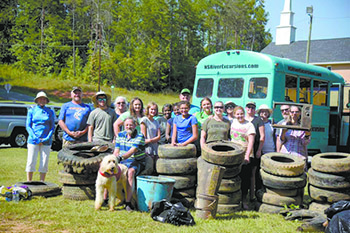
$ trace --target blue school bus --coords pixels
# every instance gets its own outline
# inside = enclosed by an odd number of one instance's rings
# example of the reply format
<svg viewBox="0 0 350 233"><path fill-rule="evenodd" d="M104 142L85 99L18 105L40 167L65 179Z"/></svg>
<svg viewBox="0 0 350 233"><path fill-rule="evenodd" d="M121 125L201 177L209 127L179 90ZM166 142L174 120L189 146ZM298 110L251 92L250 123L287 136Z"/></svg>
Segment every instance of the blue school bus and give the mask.
<svg viewBox="0 0 350 233"><path fill-rule="evenodd" d="M349 150L350 145L347 139L349 130L349 124L345 120L343 108L344 92L345 81L340 75L332 72L325 68L291 60L251 51L237 50L229 50L210 55L202 59L197 65L192 102L195 105L199 106L202 98L206 97L210 97L213 102L220 100L224 102L229 101L233 101L236 105L245 106L248 102L253 101L257 103L257 108L262 104L266 104L273 109L274 102L303 103L312 104L312 140L308 146L309 154L331 151ZM275 110L272 118L276 122L282 118L280 111Z"/></svg>

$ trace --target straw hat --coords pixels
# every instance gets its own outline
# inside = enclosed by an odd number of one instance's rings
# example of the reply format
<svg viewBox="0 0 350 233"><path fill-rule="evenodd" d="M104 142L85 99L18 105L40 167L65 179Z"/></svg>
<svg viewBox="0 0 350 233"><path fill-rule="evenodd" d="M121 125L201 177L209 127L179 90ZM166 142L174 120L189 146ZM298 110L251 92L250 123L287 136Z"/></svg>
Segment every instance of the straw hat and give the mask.
<svg viewBox="0 0 350 233"><path fill-rule="evenodd" d="M111 96L103 91L100 91L98 92L94 95L93 95L91 99L94 104L94 107L97 108L98 106L97 97L101 95L105 95L107 98L107 106L110 106L111 104Z"/></svg>
<svg viewBox="0 0 350 233"><path fill-rule="evenodd" d="M41 91L39 92L38 92L35 99L34 100L35 103L37 103L37 99L41 97L45 97L47 99L47 103L49 103L49 100L45 92Z"/></svg>
<svg viewBox="0 0 350 233"><path fill-rule="evenodd" d="M268 110L270 115L272 115L273 110L266 105L267 104L263 104L261 105L260 105L257 111L258 114L260 114L260 111L263 110Z"/></svg>

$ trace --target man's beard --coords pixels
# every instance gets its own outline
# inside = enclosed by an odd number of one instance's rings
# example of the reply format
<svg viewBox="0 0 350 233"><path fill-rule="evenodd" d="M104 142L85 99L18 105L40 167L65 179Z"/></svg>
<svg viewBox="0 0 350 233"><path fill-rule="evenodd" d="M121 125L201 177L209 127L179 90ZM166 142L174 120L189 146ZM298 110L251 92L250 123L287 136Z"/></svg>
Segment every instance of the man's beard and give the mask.
<svg viewBox="0 0 350 233"><path fill-rule="evenodd" d="M126 130L127 134L131 136L134 132L134 130Z"/></svg>

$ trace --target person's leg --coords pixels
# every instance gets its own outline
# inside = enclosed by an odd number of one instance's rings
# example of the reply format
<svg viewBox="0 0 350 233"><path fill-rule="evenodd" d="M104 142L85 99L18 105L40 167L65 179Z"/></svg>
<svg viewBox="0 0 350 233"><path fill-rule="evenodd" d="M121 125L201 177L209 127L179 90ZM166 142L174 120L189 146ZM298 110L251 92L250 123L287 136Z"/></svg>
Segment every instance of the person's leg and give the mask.
<svg viewBox="0 0 350 233"><path fill-rule="evenodd" d="M248 190L250 186L250 177L251 173L250 171L249 164L245 165L242 165L242 167L240 175L239 175L241 179L241 185L242 197L242 201L243 209L247 209L249 208L248 204L247 199Z"/></svg>
<svg viewBox="0 0 350 233"><path fill-rule="evenodd" d="M131 211L132 209L131 205L131 201L133 194L134 179L135 173L135 169L133 168L129 168L128 170L127 190L126 203L126 207L125 207L127 211Z"/></svg>
<svg viewBox="0 0 350 233"><path fill-rule="evenodd" d="M40 181L44 182L45 180L46 174L48 170L49 160L49 155L51 150L51 146L47 145L41 145L39 146L40 158L40 163L39 170L38 170L40 173Z"/></svg>
<svg viewBox="0 0 350 233"><path fill-rule="evenodd" d="M253 201L255 197L255 183L256 185L255 180L256 182L255 178L257 167L256 165L252 165L252 168L250 178L250 190L249 195L250 197L250 201Z"/></svg>
<svg viewBox="0 0 350 233"><path fill-rule="evenodd" d="M38 150L38 146L33 144L29 144L29 143L27 144L28 152L26 168L27 176L27 181L32 181L33 177L33 174L35 170L35 166L37 161Z"/></svg>

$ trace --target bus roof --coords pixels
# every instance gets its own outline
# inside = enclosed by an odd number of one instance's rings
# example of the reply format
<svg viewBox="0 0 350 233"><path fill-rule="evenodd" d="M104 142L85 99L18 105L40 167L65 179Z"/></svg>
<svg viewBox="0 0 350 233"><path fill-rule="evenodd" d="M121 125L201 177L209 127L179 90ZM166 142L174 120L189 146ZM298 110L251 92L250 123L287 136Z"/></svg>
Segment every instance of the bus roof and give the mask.
<svg viewBox="0 0 350 233"><path fill-rule="evenodd" d="M249 73L251 74L259 72L260 73L271 73L275 71L281 71L292 74L303 76L307 76L322 80L326 80L332 83L345 83L344 79L338 74L332 72L326 68L296 61L284 58L281 58L266 54L251 51L239 50L229 50L227 51L219 52L208 56L202 59L197 66L196 75L210 75L240 73L245 74Z"/></svg>

